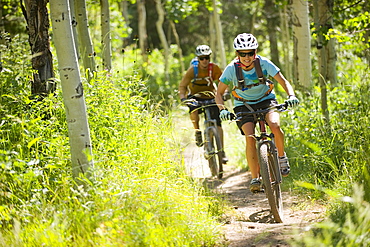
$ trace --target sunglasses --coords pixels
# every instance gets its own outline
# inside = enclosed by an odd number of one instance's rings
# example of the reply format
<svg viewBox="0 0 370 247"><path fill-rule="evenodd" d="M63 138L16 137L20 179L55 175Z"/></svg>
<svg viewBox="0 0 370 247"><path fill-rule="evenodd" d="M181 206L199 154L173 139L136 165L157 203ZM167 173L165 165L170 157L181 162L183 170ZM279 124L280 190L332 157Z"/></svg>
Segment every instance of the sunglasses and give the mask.
<svg viewBox="0 0 370 247"><path fill-rule="evenodd" d="M246 57L248 55L250 57L254 56L255 55L255 51L251 51L253 52L248 52L246 53L242 52L238 52L239 56L244 57Z"/></svg>
<svg viewBox="0 0 370 247"><path fill-rule="evenodd" d="M210 60L210 56L206 56L202 57L199 57L199 60L203 61L204 59L209 60Z"/></svg>

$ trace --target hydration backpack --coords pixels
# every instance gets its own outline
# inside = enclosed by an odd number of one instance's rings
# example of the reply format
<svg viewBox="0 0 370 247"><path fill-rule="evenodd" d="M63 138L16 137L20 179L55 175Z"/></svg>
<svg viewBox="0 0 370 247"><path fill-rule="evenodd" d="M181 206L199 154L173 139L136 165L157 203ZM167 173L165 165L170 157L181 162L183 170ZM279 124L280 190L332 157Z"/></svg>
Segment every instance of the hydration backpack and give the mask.
<svg viewBox="0 0 370 247"><path fill-rule="evenodd" d="M232 89L232 94L236 100L242 101L245 102L256 102L260 100L267 95L270 94L273 89L274 85L272 81L266 78L263 74L262 69L260 63L259 57L258 57L252 62L254 62L254 66L258 77L259 82L254 84L249 85L245 86L245 80L242 72L241 63L236 61L234 63L236 74L236 76L238 80L238 87L234 87L233 91ZM235 89L239 89L243 91L247 90L255 86L261 85L262 84L266 84L269 86L269 90L266 92L264 96L257 100L246 100L240 97L235 91Z"/></svg>
<svg viewBox="0 0 370 247"><path fill-rule="evenodd" d="M197 57L196 57L191 60L190 65L193 66L194 72L194 77L192 81L193 84L200 86L209 86L213 81L212 77L213 63L210 62L208 66L208 77L202 78L198 78L198 69L199 61ZM200 84L195 82L198 80L205 80L209 83L205 84Z"/></svg>

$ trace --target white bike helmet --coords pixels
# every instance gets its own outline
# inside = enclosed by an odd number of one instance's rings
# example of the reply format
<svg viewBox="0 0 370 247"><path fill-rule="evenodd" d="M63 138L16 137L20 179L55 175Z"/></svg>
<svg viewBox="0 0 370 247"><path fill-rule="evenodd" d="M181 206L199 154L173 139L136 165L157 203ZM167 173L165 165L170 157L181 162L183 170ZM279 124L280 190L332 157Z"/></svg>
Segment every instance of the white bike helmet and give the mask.
<svg viewBox="0 0 370 247"><path fill-rule="evenodd" d="M202 56L203 54L203 56L210 55L212 52L211 48L207 45L200 45L198 46L197 46L195 54L198 56Z"/></svg>
<svg viewBox="0 0 370 247"><path fill-rule="evenodd" d="M234 49L237 50L247 50L252 49L254 50L258 48L258 43L256 38L251 34L245 33L241 33L243 34L239 34L234 40Z"/></svg>

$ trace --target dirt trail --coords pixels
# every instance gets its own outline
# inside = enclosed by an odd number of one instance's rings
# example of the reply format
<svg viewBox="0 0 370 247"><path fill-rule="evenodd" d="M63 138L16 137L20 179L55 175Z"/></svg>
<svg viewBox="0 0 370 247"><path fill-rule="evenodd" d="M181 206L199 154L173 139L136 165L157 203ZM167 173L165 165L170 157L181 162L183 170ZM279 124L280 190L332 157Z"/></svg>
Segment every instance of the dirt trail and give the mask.
<svg viewBox="0 0 370 247"><path fill-rule="evenodd" d="M270 214L268 202L264 193L253 194L249 190L249 185L251 177L249 172L241 171L230 165L224 166L225 172L222 180L211 179L208 164L203 157L203 148L199 148L192 143L184 150L185 162L189 174L194 177L206 180L210 187L222 194L224 194L232 206L224 217L224 230L226 246L232 247L263 246L290 246L289 241L296 236L304 231L309 225L322 219L325 208L314 205L307 202L299 201L299 199L288 192L283 192L284 210L284 223L273 223L273 218Z"/></svg>

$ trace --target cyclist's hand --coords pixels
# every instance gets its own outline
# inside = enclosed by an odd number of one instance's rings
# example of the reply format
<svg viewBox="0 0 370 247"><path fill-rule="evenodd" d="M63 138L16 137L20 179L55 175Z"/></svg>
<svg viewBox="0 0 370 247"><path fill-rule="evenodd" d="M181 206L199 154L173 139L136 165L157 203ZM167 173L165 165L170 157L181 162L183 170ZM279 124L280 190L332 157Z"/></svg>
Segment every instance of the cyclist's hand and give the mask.
<svg viewBox="0 0 370 247"><path fill-rule="evenodd" d="M289 97L287 101L286 99L286 103L290 106L288 107L294 107L298 105L299 104L299 100L295 97L297 96L292 95L290 96Z"/></svg>
<svg viewBox="0 0 370 247"><path fill-rule="evenodd" d="M226 101L230 99L231 99L231 97L230 92L225 92L222 97L223 100Z"/></svg>
<svg viewBox="0 0 370 247"><path fill-rule="evenodd" d="M220 112L220 115L219 116L222 121L224 121L231 120L235 118L235 115L227 110L226 109L222 109Z"/></svg>

